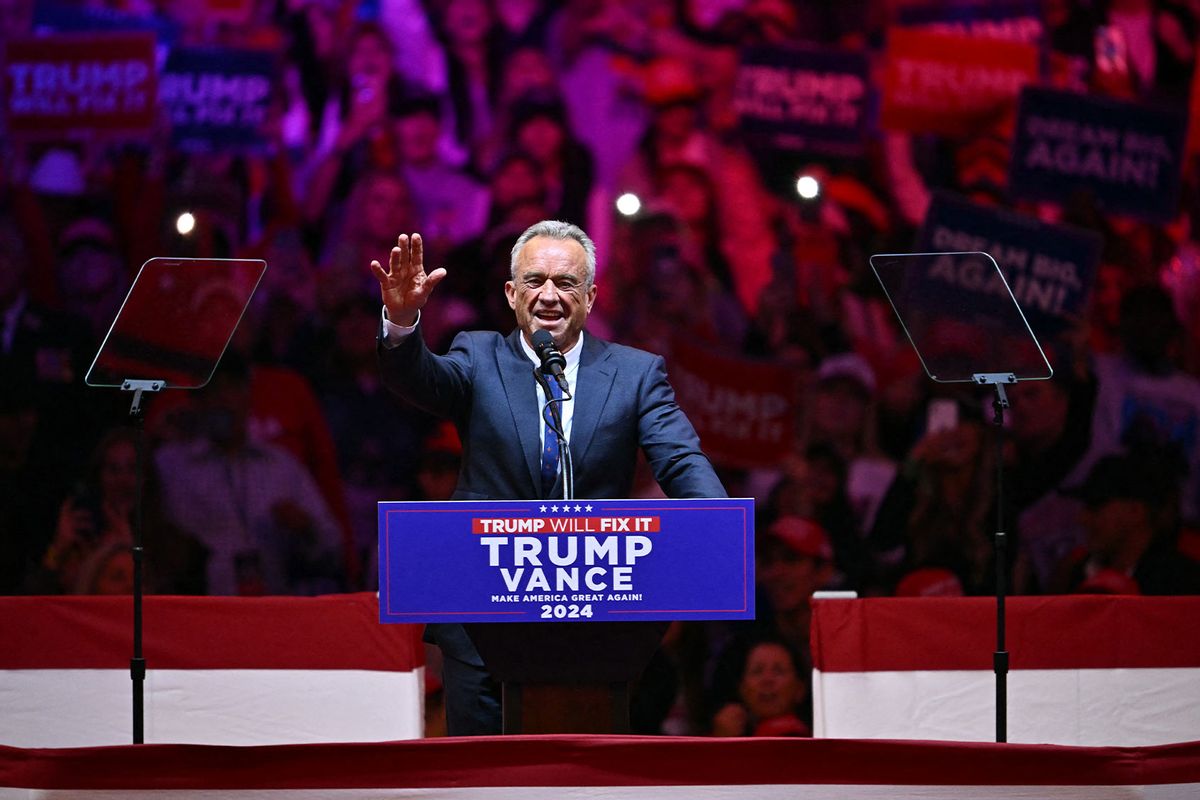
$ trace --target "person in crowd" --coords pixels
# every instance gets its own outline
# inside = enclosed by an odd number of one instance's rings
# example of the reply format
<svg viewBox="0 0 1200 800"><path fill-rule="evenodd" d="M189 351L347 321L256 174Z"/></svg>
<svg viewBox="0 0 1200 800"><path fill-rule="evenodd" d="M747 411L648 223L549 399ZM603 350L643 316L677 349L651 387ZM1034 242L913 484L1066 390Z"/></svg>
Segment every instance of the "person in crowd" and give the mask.
<svg viewBox="0 0 1200 800"><path fill-rule="evenodd" d="M833 548L835 565L841 576L840 583L846 589L860 589L862 581L869 569L869 559L846 488L848 474L845 462L833 447L826 443L815 443L799 454L790 455L785 462L782 479L774 486L760 512L769 518L791 516L814 520L829 534Z"/></svg>
<svg viewBox="0 0 1200 800"><path fill-rule="evenodd" d="M433 19L436 33L443 46L446 57L448 77L448 91L453 113L453 130L459 146L470 156L487 138L493 126L493 103L499 78L502 38L492 2L488 0L450 0L440 5Z"/></svg>
<svg viewBox="0 0 1200 800"><path fill-rule="evenodd" d="M677 337L686 338L688 342L725 351L738 351L748 328L746 316L732 294L703 261L697 262L685 228L673 214L649 212L620 225L615 240L618 258L613 267L611 281L618 289L619 305L602 304L604 314L626 337L631 344L669 354Z"/></svg>
<svg viewBox="0 0 1200 800"><path fill-rule="evenodd" d="M628 496L638 449L643 449L659 483L671 497L724 497L726 492L701 448L694 429L675 403L661 357L608 343L583 331L596 297L594 245L581 228L561 222L543 221L524 231L514 247L505 295L518 325L508 337L486 332L460 333L446 356L432 355L421 337L420 314L433 290L447 276L444 268L425 273L422 237L401 235L385 269L377 260L369 266L379 282L385 315L380 335L380 365L385 385L414 405L454 421L463 441L463 463L454 497L508 499L560 496L563 479L553 456L542 457L543 424L539 422L538 389L532 371L540 362L531 345L533 333L546 330L567 360L566 378L572 399L564 404L564 430L576 459L574 491L581 498ZM453 735L499 731L499 706L496 688L461 626L432 626L427 632L442 647L449 733Z"/></svg>
<svg viewBox="0 0 1200 800"><path fill-rule="evenodd" d="M0 595L27 594L40 571L40 562L52 536L59 502L69 489L69 473L52 448L39 446L38 433L42 419L37 401L6 364L0 368L0 493L5 499L0 510Z"/></svg>
<svg viewBox="0 0 1200 800"><path fill-rule="evenodd" d="M811 395L802 424L801 440L806 446L821 443L830 446L847 465L846 491L861 533L870 530L888 486L895 474L895 464L879 451L875 439L875 407L876 379L874 371L865 359L855 353L838 353L824 358L817 367Z"/></svg>
<svg viewBox="0 0 1200 800"><path fill-rule="evenodd" d="M697 272L715 279L724 290L732 292L733 282L728 261L721 250L723 228L718 211L717 194L711 176L702 169L685 163L664 165L655 177L656 198L680 224L680 250L685 261Z"/></svg>
<svg viewBox="0 0 1200 800"><path fill-rule="evenodd" d="M1072 368L1058 372L1048 381L1023 381L1011 388L1009 395L1013 405L1008 414L1011 432L1011 445L1006 453L1005 476L1012 476L1005 484L1006 517L1016 519L1015 528L1020 557L1013 587L1022 592L1033 591L1048 580L1052 569L1067 553L1082 542L1076 503L1057 491L1083 455L1089 444L1090 427L1096 395L1096 383L1088 367L1080 377Z"/></svg>
<svg viewBox="0 0 1200 800"><path fill-rule="evenodd" d="M137 448L136 432L128 428L114 428L103 437L93 452L88 474L61 504L54 537L43 557L43 570L30 588L47 593L93 593L92 586L99 575L115 560L114 572L122 565L121 558L111 551L123 550L127 557L132 546L135 505L138 501ZM201 544L169 521L164 515L159 485L150 463L146 463L141 495L143 527L142 538L146 552L147 591L171 594L203 594L205 589L205 565L207 554Z"/></svg>
<svg viewBox="0 0 1200 800"><path fill-rule="evenodd" d="M710 696L723 700L736 694L748 652L758 640L767 639L781 642L793 652L801 674L811 670L812 663L810 643L812 596L816 591L832 588L839 577L834 562L834 552L827 532L815 521L801 517L784 515L768 523L758 523L756 543L756 617L753 622L736 625L731 635L717 654L712 672Z"/></svg>
<svg viewBox="0 0 1200 800"><path fill-rule="evenodd" d="M545 182L538 161L520 150L512 150L499 159L490 176L488 191L490 202L487 227L482 234L453 249L446 257L448 278L438 295L448 291L475 311L475 327L499 330L507 329L512 313L494 287L503 284L509 271L508 254L517 236L529 226L548 216Z"/></svg>
<svg viewBox="0 0 1200 800"><path fill-rule="evenodd" d="M828 534L816 521L795 516L781 516L769 525L757 561L756 576L765 596L766 604L759 626L788 643L801 657L801 663L811 667L808 642L811 617L811 599L814 592L832 587L837 575L833 559L833 548Z"/></svg>
<svg viewBox="0 0 1200 800"><path fill-rule="evenodd" d="M978 593L988 588L992 573L991 538L993 531L994 469L982 422L960 411L958 423L943 430L927 431L914 447L888 488L869 536L881 583L893 583L900 574L921 567L942 567L954 572L969 593Z"/></svg>
<svg viewBox="0 0 1200 800"><path fill-rule="evenodd" d="M57 263L58 282L65 310L88 321L94 338L97 342L107 333L124 299L129 286L126 269L117 247L116 237L111 225L101 218L82 218L71 224L60 236Z"/></svg>
<svg viewBox="0 0 1200 800"><path fill-rule="evenodd" d="M331 97L322 121L317 147L311 160L311 174L303 176L304 218L311 224L319 223L330 209L344 200L358 175L370 168L393 170L399 166L399 153L394 131L389 123L389 111L403 98L405 87L394 67L394 45L383 28L373 22L360 22L350 33L346 41L346 64L344 76L336 93Z"/></svg>
<svg viewBox="0 0 1200 800"><path fill-rule="evenodd" d="M418 96L407 100L393 115L393 124L399 146L401 172L410 188L418 221L422 229L429 231L429 245L443 254L451 247L473 238L482 232L487 221L488 199L486 189L473 177L463 170L447 163L440 154L438 144L441 134L440 103L433 96Z"/></svg>
<svg viewBox="0 0 1200 800"><path fill-rule="evenodd" d="M494 109L494 122L491 133L486 140L476 145L474 162L477 169L483 172L494 172L497 161L513 146L510 134L514 124L514 114L531 98L561 100L561 94L555 69L544 49L531 46L526 46L510 53L504 61Z"/></svg>
<svg viewBox="0 0 1200 800"><path fill-rule="evenodd" d="M574 136L569 126L564 107L557 99L536 97L528 98L513 109L510 139L520 149L535 159L542 176L551 217L581 225L588 224L587 214L593 183L593 164L591 154Z"/></svg>
<svg viewBox="0 0 1200 800"><path fill-rule="evenodd" d="M546 182L538 161L532 156L518 149L510 152L500 159L492 173L489 186L490 204L488 224L488 234L494 233L497 228L507 230L516 227L519 232L540 219L547 218L548 206Z"/></svg>
<svg viewBox="0 0 1200 800"><path fill-rule="evenodd" d="M811 726L801 718L805 713L801 706L808 697L808 687L801 672L800 659L783 641L765 639L753 643L745 653L738 680L736 697L723 704L712 718L712 735L719 737L744 736L811 736Z"/></svg>
<svg viewBox="0 0 1200 800"><path fill-rule="evenodd" d="M320 260L324 291L322 302L334 306L354 297L369 296L370 287L362 274L361 264L388 242L397 226L409 227L417 221L417 211L412 192L398 168L389 170L372 169L365 172L354 182L339 222L326 238L325 252Z"/></svg>
<svg viewBox="0 0 1200 800"><path fill-rule="evenodd" d="M1123 450L1155 450L1181 459L1186 465L1180 508L1186 522L1200 519L1200 381L1177 366L1181 329L1170 295L1158 284L1147 284L1131 288L1121 300L1119 326L1121 346L1117 354L1095 356L1095 373L1098 386L1088 451L1068 480L1068 485L1075 483L1103 456Z"/></svg>
<svg viewBox="0 0 1200 800"><path fill-rule="evenodd" d="M199 438L162 444L155 457L169 520L204 544L210 552L207 570L207 592L216 595L312 594L336 591L346 585L342 533L312 476L292 454L278 445L254 442L250 434L251 382L249 363L231 351L204 391L198 410Z"/></svg>
<svg viewBox="0 0 1200 800"><path fill-rule="evenodd" d="M338 452L328 419L321 406L314 386L303 373L284 364L263 362L252 359L250 351L257 326L254 318L247 317L237 327L222 362L228 360L234 370L248 369L248 406L244 411L247 438L255 445L269 445L285 449L317 484L324 506L333 514L342 535L345 567L350 578L357 578L359 562L355 548L345 487L339 468ZM204 439L204 393L169 392L152 403L147 416L147 427L157 439L183 443ZM318 353L310 353L310 361L318 358ZM310 371L317 365L309 363Z"/></svg>
<svg viewBox="0 0 1200 800"><path fill-rule="evenodd" d="M268 265L288 264L286 271L267 268L246 312L247 319L255 321L242 323L254 329L251 350L254 360L262 363L287 364L304 373L311 379L315 372L312 354L307 347L297 348L297 343L307 345L313 328L324 321L322 316L327 300L319 294L318 271L304 244L298 228L290 226L273 231L246 251L244 256L262 258Z"/></svg>
<svg viewBox="0 0 1200 800"><path fill-rule="evenodd" d="M738 143L722 141L707 127L702 113L704 89L695 78L687 63L679 59L659 58L647 64L643 85L644 99L653 112L650 124L636 150L621 169L616 181L618 193L631 192L643 198L654 195L656 175L667 165L688 164L706 171L714 185L722 186L716 196L719 218L724 220L719 250L729 259L735 294L748 314L755 314L761 293L771 278L771 258L777 247L771 228L771 206L761 178L752 161Z"/></svg>
<svg viewBox="0 0 1200 800"><path fill-rule="evenodd" d="M1178 481L1169 462L1142 454L1123 453L1104 457L1091 468L1084 483L1071 491L1084 503L1081 518L1086 538L1084 545L1071 552L1060 564L1048 588L1057 594L1070 592L1155 595L1200 593L1200 565L1178 551L1178 516L1172 512L1178 507Z"/></svg>
<svg viewBox="0 0 1200 800"><path fill-rule="evenodd" d="M337 460L351 518L356 561L364 564L363 577L371 587L376 576L370 566L376 541L377 523L376 503L380 500L404 500L419 496L421 468L429 446L425 440L433 421L427 416L400 401L381 384L373 340L379 317L378 303L367 296L346 301L334 314L328 371L318 387L320 406L337 453Z"/></svg>
<svg viewBox="0 0 1200 800"><path fill-rule="evenodd" d="M99 315L87 317L54 309L34 299L27 285L31 265L23 237L12 220L0 216L0 364L11 392L27 393L40 410L39 445L48 445L62 455L67 447L80 444L89 448L95 438L96 415L92 406L84 404L83 382L98 340L91 329ZM121 275L110 272L111 258L107 255L99 255L96 266L108 276L102 280L121 281ZM81 255L76 264L82 267L94 259ZM73 239L62 242L85 248L81 240ZM90 280L90 273L72 277L85 283ZM99 330L102 336L113 319L111 315Z"/></svg>
<svg viewBox="0 0 1200 800"><path fill-rule="evenodd" d="M551 34L561 13L556 4L547 0L503 0L494 4L494 8L502 52L512 52L519 48L526 48L532 51L545 51L552 43Z"/></svg>

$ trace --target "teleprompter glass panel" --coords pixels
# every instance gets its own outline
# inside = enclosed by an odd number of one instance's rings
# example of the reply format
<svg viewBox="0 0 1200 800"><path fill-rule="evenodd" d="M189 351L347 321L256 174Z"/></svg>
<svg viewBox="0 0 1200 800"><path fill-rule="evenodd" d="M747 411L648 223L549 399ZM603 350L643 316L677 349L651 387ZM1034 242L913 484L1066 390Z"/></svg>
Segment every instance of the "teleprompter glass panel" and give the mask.
<svg viewBox="0 0 1200 800"><path fill-rule="evenodd" d="M253 259L212 259L152 258L143 265L85 377L87 385L116 387L128 380L163 381L166 388L198 388L208 383L266 268L265 261Z"/></svg>
<svg viewBox="0 0 1200 800"><path fill-rule="evenodd" d="M946 253L884 254L870 256L870 263L928 376L939 383L974 382L979 374L1010 374L1017 380L1043 380L1052 377L1052 369L996 261L985 252L950 252Z"/></svg>

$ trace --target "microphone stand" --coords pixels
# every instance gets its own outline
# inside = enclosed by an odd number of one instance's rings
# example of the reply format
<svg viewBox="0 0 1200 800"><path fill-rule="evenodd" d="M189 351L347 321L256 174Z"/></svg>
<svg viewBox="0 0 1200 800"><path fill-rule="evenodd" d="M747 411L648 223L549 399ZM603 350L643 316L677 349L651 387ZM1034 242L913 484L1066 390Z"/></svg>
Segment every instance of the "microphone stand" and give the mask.
<svg viewBox="0 0 1200 800"><path fill-rule="evenodd" d="M564 388L564 397L560 399L554 398L549 383L550 378L538 367L534 367L533 372L536 380L545 392L548 400L545 406L549 408L552 424L547 424L548 434L552 431L559 443L559 473L563 479L563 500L574 500L574 480L573 461L562 422L560 404L571 397L569 390Z"/></svg>

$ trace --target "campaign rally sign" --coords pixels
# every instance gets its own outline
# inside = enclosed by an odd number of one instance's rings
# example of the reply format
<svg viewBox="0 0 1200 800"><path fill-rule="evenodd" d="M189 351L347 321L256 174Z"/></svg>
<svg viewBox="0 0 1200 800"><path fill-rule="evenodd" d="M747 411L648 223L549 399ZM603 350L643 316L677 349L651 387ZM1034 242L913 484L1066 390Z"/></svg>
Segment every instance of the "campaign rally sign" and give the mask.
<svg viewBox="0 0 1200 800"><path fill-rule="evenodd" d="M174 48L168 58L160 84L160 99L172 125L172 142L181 150L197 152L257 152L266 147L264 128L271 100L274 57L270 52L217 47L200 48Z"/></svg>
<svg viewBox="0 0 1200 800"><path fill-rule="evenodd" d="M744 468L775 466L790 450L793 443L799 396L799 381L794 367L780 362L757 360L717 353L678 337L672 343L670 371L678 402L698 432L705 452L715 463Z"/></svg>
<svg viewBox="0 0 1200 800"><path fill-rule="evenodd" d="M1038 79L1039 57L1037 46L1027 43L940 33L896 27L889 29L882 86L881 126L887 129L949 135L963 135L996 124L1015 109L1021 88Z"/></svg>
<svg viewBox="0 0 1200 800"><path fill-rule="evenodd" d="M91 34L57 34L8 42L4 70L4 108L9 133L28 138L52 138L97 136L120 136L143 134L152 128L157 110L157 88L153 34L144 32Z"/></svg>
<svg viewBox="0 0 1200 800"><path fill-rule="evenodd" d="M203 8L203 18L209 21L217 21L227 23L243 23L248 22L253 10L254 0L201 0L196 4Z"/></svg>
<svg viewBox="0 0 1200 800"><path fill-rule="evenodd" d="M1040 0L904 0L897 9L897 23L904 27L918 27L926 30L984 38L1000 39L1030 43L1038 42L1044 30Z"/></svg>
<svg viewBox="0 0 1200 800"><path fill-rule="evenodd" d="M1176 212L1182 179L1182 160L1187 121L1186 112L1183 108L1143 106L1139 104L1066 91L1029 87L1022 92L1010 170L1010 194L1019 199L1066 202L1082 190L1090 193L1103 210L1156 222L1170 221Z"/></svg>
<svg viewBox="0 0 1200 800"><path fill-rule="evenodd" d="M87 33L144 31L153 33L159 45L175 41L178 37L178 25L172 20L158 14L132 14L97 5L83 5L39 0L34 5L32 24L34 31L40 34L51 33Z"/></svg>
<svg viewBox="0 0 1200 800"><path fill-rule="evenodd" d="M862 150L866 129L868 96L868 63L865 53L832 48L759 47L742 51L733 100L743 133L754 143L780 150L797 150L838 155L855 154Z"/></svg>
<svg viewBox="0 0 1200 800"><path fill-rule="evenodd" d="M698 499L690 500L547 500L378 503L380 622L481 622L752 619L754 615L754 507L751 499Z"/></svg>
<svg viewBox="0 0 1200 800"><path fill-rule="evenodd" d="M1028 216L976 204L941 193L934 195L920 235L918 250L925 252L988 252L996 261L1034 331L1039 335L1057 334L1083 313L1099 264L1103 242L1101 236L1093 231L1046 223ZM1006 292L991 273L974 271L967 261L945 260L932 262L927 280L931 294L938 285L953 289L959 297L973 297L984 306L1006 301ZM946 306L972 309L973 303Z"/></svg>

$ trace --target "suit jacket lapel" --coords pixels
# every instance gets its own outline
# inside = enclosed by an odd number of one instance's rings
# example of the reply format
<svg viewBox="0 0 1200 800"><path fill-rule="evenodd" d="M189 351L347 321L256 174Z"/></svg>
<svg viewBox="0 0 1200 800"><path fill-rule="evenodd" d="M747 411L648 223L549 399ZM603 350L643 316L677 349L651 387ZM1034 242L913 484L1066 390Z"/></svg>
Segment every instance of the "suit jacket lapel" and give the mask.
<svg viewBox="0 0 1200 800"><path fill-rule="evenodd" d="M607 343L591 335L585 335L576 385L570 447L575 465L582 465L609 397L616 375L615 367L610 363Z"/></svg>
<svg viewBox="0 0 1200 800"><path fill-rule="evenodd" d="M537 494L532 496L540 496L541 479L540 464L540 440L538 410L540 404L535 383L532 374L533 365L523 351L519 340L520 332L516 330L505 339L507 346L499 348L497 353L498 365L509 409L512 414L517 436L526 461L530 479Z"/></svg>

